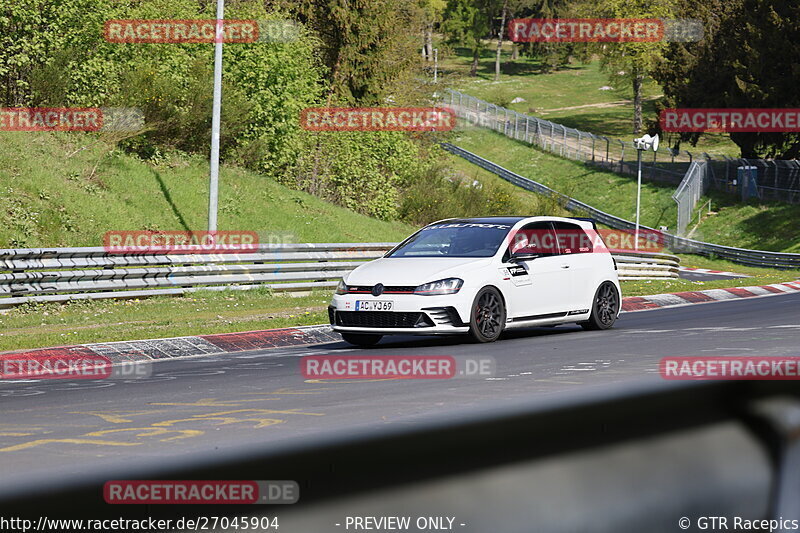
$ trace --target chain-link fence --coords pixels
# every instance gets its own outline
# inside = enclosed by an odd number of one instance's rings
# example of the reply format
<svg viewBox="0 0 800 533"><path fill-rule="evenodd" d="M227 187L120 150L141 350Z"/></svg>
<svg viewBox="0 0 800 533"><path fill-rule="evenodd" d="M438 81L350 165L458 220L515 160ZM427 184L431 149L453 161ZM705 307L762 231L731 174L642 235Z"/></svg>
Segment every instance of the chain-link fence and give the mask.
<svg viewBox="0 0 800 533"><path fill-rule="evenodd" d="M508 109L449 88L443 98L445 104L455 112L458 118L467 123L492 129L512 138L524 141L561 156L623 174L637 175L637 155L632 143L586 132ZM751 197L800 204L800 161L748 160L731 158L721 155L675 150L662 145L658 151L643 154L642 168L643 180L679 185L693 162L705 162L705 179L709 187L739 195L746 199ZM746 170L742 167L755 167Z"/></svg>
<svg viewBox="0 0 800 533"><path fill-rule="evenodd" d="M708 179L707 162L693 162L676 191L672 197L676 201L678 210L677 225L677 236L685 236L687 228L693 217L694 210L700 199L709 187L710 180Z"/></svg>

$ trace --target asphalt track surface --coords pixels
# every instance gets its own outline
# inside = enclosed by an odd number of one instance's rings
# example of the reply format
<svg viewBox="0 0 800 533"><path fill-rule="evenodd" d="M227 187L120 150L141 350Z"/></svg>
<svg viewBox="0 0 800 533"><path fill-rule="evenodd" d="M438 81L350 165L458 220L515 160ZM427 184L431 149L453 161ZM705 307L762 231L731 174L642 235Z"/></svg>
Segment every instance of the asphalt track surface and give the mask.
<svg viewBox="0 0 800 533"><path fill-rule="evenodd" d="M357 350L344 343L247 352L154 363L152 378L128 380L0 382L3 418L0 422L0 491L7 492L32 477L73 475L105 464L127 465L134 473L138 461L149 463L243 445L271 445L359 428L413 423L433 414L474 412L494 407L500 402L546 395L565 395L592 387L612 386L625 382L661 382L656 365L664 356L800 356L800 294L787 294L622 314L613 331L586 332L577 327L537 328L505 333L503 340L490 344L471 344L461 338L389 337L373 349ZM436 380L308 381L300 374L300 356L314 354L492 356L497 363L494 377Z"/></svg>

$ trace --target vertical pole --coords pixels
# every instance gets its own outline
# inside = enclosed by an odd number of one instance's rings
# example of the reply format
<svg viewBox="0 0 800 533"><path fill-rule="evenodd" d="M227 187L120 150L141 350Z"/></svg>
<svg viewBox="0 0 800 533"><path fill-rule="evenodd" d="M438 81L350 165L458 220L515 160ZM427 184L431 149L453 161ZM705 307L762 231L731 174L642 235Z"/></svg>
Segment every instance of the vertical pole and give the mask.
<svg viewBox="0 0 800 533"><path fill-rule="evenodd" d="M434 49L433 51L434 55L434 83L437 83L438 77L438 49Z"/></svg>
<svg viewBox="0 0 800 533"><path fill-rule="evenodd" d="M214 71L212 117L212 130L210 164L208 224L208 231L214 233L217 229L218 192L219 170L220 119L221 109L222 54L223 38L224 0L217 0Z"/></svg>
<svg viewBox="0 0 800 533"><path fill-rule="evenodd" d="M638 251L639 236L640 216L641 185L642 179L642 150L637 149L638 174L637 185L637 202L636 206L635 239L634 246L635 244L635 250Z"/></svg>

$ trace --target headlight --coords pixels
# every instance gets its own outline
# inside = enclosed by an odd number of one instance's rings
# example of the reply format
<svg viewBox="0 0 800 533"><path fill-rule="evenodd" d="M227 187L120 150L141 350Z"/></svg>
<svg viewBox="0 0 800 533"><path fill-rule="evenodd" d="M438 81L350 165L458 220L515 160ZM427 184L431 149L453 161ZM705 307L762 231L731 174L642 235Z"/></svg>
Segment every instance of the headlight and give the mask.
<svg viewBox="0 0 800 533"><path fill-rule="evenodd" d="M463 284L463 280L458 278L450 278L428 283L416 287L414 294L427 295L441 295L454 294L458 292Z"/></svg>
<svg viewBox="0 0 800 533"><path fill-rule="evenodd" d="M348 288L346 284L345 284L343 280L340 280L338 285L335 291L335 294L340 295L347 294L348 292Z"/></svg>

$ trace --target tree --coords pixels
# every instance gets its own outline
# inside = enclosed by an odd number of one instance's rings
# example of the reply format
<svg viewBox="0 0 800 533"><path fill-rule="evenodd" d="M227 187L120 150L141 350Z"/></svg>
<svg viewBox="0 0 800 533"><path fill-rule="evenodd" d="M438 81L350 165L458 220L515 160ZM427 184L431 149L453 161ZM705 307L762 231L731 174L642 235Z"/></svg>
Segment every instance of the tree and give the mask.
<svg viewBox="0 0 800 533"><path fill-rule="evenodd" d="M448 0L442 27L450 42L456 43L468 48L472 55L472 61L470 69L470 76L476 76L480 57L485 47L483 39L490 35L491 24L492 4L491 0Z"/></svg>
<svg viewBox="0 0 800 533"><path fill-rule="evenodd" d="M417 0L286 0L285 7L297 16L301 22L313 29L322 41L321 49L324 62L329 69L330 87L329 101L367 105L384 104L387 98L394 95L408 78L408 72L418 68L418 31L422 24L422 12Z"/></svg>
<svg viewBox="0 0 800 533"><path fill-rule="evenodd" d="M642 83L659 62L666 47L666 42L658 42L622 42L604 43L595 47L601 54L601 66L610 76L612 83L623 80L631 85L633 95L634 111L632 132L638 135L642 130L643 121L642 104ZM671 18L674 9L671 0L660 2L652 2L648 0L601 0L592 6L593 10L599 9L601 16L611 18Z"/></svg>
<svg viewBox="0 0 800 533"><path fill-rule="evenodd" d="M446 6L446 0L420 0L420 5L423 15L423 57L428 62L433 61L433 34L436 26L441 22Z"/></svg>
<svg viewBox="0 0 800 533"><path fill-rule="evenodd" d="M672 43L666 48L663 59L653 73L654 78L662 85L668 107L727 108L800 108L800 92L797 88L797 81L800 77L800 4L795 0L709 0L701 4L688 0L681 0L681 10L687 18L697 18L704 23L705 39L698 43ZM742 157L749 158L767 157L800 158L800 133L731 133L730 137L740 148ZM681 139L696 145L701 133L681 133Z"/></svg>

